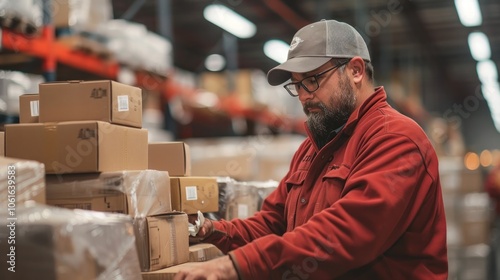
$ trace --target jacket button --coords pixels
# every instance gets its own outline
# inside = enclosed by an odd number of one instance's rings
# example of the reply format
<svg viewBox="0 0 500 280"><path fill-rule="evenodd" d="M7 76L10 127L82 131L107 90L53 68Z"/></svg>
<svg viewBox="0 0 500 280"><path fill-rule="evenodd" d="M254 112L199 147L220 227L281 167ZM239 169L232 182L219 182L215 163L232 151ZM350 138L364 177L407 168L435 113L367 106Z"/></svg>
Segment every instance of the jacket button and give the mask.
<svg viewBox="0 0 500 280"><path fill-rule="evenodd" d="M305 198L301 198L301 200L300 200L302 204L305 204L306 203L306 199Z"/></svg>

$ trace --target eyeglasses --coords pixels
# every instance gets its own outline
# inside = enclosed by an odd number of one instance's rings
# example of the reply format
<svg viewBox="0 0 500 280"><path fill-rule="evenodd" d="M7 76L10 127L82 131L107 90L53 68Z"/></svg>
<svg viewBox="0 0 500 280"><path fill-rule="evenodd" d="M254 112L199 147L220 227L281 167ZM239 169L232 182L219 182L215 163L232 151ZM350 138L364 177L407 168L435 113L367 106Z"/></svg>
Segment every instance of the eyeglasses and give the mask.
<svg viewBox="0 0 500 280"><path fill-rule="evenodd" d="M288 83L283 86L292 97L297 97L299 94L298 90L299 92L300 87L301 87L307 92L311 94L312 93L316 91L319 87L319 85L318 78L323 75L330 71L332 71L348 63L351 60L347 60L330 68L323 71L319 73L305 78L300 81Z"/></svg>

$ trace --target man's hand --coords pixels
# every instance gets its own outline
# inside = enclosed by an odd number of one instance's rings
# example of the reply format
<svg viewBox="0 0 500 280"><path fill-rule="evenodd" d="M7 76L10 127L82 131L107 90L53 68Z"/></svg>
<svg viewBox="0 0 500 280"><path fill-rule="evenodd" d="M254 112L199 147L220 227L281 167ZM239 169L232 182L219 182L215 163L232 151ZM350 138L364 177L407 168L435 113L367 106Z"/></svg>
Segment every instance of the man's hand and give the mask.
<svg viewBox="0 0 500 280"><path fill-rule="evenodd" d="M238 280L238 275L236 270L232 262L228 256L218 258L204 262L196 263L183 270L180 271L175 275L174 280Z"/></svg>
<svg viewBox="0 0 500 280"><path fill-rule="evenodd" d="M199 230L197 235L195 236L198 238L202 239L207 237L212 234L213 230L213 225L210 219L205 218L204 223ZM188 219L189 223L194 224L196 223L194 222L198 219L198 215L196 214L190 214L192 215L188 215Z"/></svg>

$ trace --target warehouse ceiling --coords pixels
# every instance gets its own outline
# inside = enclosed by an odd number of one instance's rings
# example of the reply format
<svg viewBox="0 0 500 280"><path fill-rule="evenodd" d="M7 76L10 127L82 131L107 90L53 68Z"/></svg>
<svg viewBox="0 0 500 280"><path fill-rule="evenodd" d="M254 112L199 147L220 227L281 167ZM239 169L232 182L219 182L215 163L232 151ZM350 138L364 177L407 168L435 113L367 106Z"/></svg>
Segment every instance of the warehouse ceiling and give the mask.
<svg viewBox="0 0 500 280"><path fill-rule="evenodd" d="M465 27L461 24L453 0L339 0L335 1L321 0L225 0L215 1L193 0L113 0L114 16L145 24L150 31L156 32L170 39L173 45L173 59L175 67L197 73L204 71L204 59L211 54L228 54L226 42L231 41L231 36L204 18L203 11L206 6L212 4L224 4L257 25L257 34L249 39L236 39L237 59L227 64L239 68L260 69L265 72L278 64L263 54L263 44L270 39L280 39L288 43L297 30L307 24L320 19L336 19L353 25L362 35L368 43L376 73L376 79L385 83L396 81L403 85L403 89L417 91L424 107L429 111L439 112L442 116L451 112L461 118L469 135L477 135L478 122L490 132L484 137L491 140L480 147L492 146L491 139L498 139L498 133L493 126L487 105L481 98L479 81L476 71L476 62L472 57L467 43L469 32L481 31L489 37L491 49L491 59L498 64L500 60L500 2L496 0L479 0L483 21L479 27ZM465 116L456 106L468 106L469 110Z"/></svg>
<svg viewBox="0 0 500 280"><path fill-rule="evenodd" d="M205 71L204 60L207 55L215 53L224 55L224 31L203 18L203 10L207 5L216 3L226 5L257 25L257 34L250 39L237 39L237 60L235 65L239 68L255 68L267 71L278 64L263 54L263 44L270 39L281 39L288 43L295 32L304 25L323 18L330 18L347 22L354 26L368 42L376 69L383 72L405 64L411 63L417 66L422 63L428 65L439 78L444 90L452 95L453 101L459 101L472 93L479 84L476 72L476 63L471 56L467 43L467 36L471 31L479 30L489 35L493 61L499 61L500 45L500 2L493 0L480 0L483 23L479 28L468 28L461 25L453 1L435 0L339 0L335 1L319 0L256 0L252 1L236 0L207 1L201 0L113 0L115 18L124 18L147 25L148 29L166 36L172 41L174 49L174 63L176 67L194 72ZM165 7L157 3L161 2L170 4Z"/></svg>

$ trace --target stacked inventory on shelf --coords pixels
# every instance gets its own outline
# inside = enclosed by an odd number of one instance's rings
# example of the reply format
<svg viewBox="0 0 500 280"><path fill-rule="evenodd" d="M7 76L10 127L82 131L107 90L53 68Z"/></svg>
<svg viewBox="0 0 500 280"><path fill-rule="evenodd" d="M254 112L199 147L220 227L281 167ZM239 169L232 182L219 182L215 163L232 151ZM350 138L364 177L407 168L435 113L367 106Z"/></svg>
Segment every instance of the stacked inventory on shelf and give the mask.
<svg viewBox="0 0 500 280"><path fill-rule="evenodd" d="M18 205L15 212L15 224L8 227L4 226L0 228L0 238L5 241L9 237L13 237L14 243L1 242L0 247L3 253L0 257L2 264L0 279L82 279L111 279L119 275L121 279L137 280L141 277L131 218L123 215L81 210L71 210L39 204L26 203L24 206ZM13 216L4 211L0 211L0 219L5 220Z"/></svg>
<svg viewBox="0 0 500 280"><path fill-rule="evenodd" d="M26 279L39 278L42 274L44 279L108 279L116 275L120 275L122 279L140 279L140 271L132 225L131 218L116 214L107 214L81 210L69 210L45 205L46 199L45 171L43 163L35 161L1 157L0 162L0 203L6 207L0 210L0 217L9 223L0 229L0 238L8 242L0 242L0 250L7 253L1 255L2 267L0 274L0 279Z"/></svg>
<svg viewBox="0 0 500 280"><path fill-rule="evenodd" d="M20 162L18 169L19 178L29 177L30 184L25 187L20 183L17 187L18 197L50 205L38 206L32 211L55 211L51 206L69 209L81 209L103 212L118 213L131 219L131 232L135 235L134 252L140 271L153 271L189 261L189 238L187 213L195 213L199 210L217 211L218 192L216 178L190 176L190 159L181 143L152 143L152 163L159 163L158 170L150 168L148 160L149 146L146 130L142 128L142 101L140 89L111 81L78 81L47 83L40 84L39 93L21 97L21 112L23 123L5 125L5 162L2 171L7 170L7 166ZM64 269L58 261L40 269ZM62 226L72 221L61 221L56 226ZM37 176L32 175L33 168L37 168ZM50 227L50 221L44 219L43 223ZM10 191L2 186L1 193ZM58 250L45 252L52 255ZM59 248L56 238L54 248ZM88 279L95 279L89 275L84 275ZM33 110L40 114L34 117ZM33 167L27 163L36 163ZM93 246L86 243L81 246Z"/></svg>
<svg viewBox="0 0 500 280"><path fill-rule="evenodd" d="M2 61L6 68L12 70L27 69L46 81L78 79L111 79L146 89L162 97L167 102L175 102L175 97L182 101L184 106L193 111L200 110L190 105L187 99L195 99L200 92L216 90L211 86L216 85L221 89L220 98L208 111L214 116L222 117L226 120L239 119L243 118L282 131L304 133L301 116L290 118L286 111L295 108L293 112L298 112L299 104L283 95L270 101L262 96L274 96L275 88L269 86L264 78L265 74L259 72L261 78L256 78L252 70L239 70L227 75L203 74L199 77L193 73L189 73L190 79L201 83L191 83L187 86L182 84L182 70L174 67L172 59L172 44L168 39L148 30L144 24L113 18L112 0L39 0L35 1L21 0L19 1L4 1L0 3L0 33ZM227 79L233 75L239 77L237 81L239 86L233 91L229 92L229 87L223 88L219 86L227 83ZM26 22L33 26L33 31L20 30L11 23L13 18L22 23ZM15 107L9 106L7 123L14 123L17 112ZM3 109L0 103L0 114ZM6 98L0 97L0 102ZM272 107L268 105L272 101Z"/></svg>
<svg viewBox="0 0 500 280"><path fill-rule="evenodd" d="M91 81L89 82L76 82L42 83L39 87L39 123L30 123L10 124L5 126L5 156L10 157L35 160L45 164L45 171L49 174L81 173L90 172L101 172L123 170L138 170L147 169L147 154L148 144L147 131L141 128L142 120L141 89L121 84L111 81Z"/></svg>
<svg viewBox="0 0 500 280"><path fill-rule="evenodd" d="M287 173L293 154L305 138L303 135L284 135L280 136L264 135L259 135L242 138L240 137L225 137L198 139L185 139L192 151L192 167L193 173L200 174L209 174L213 176L226 177L230 177L240 181L264 181L271 180L280 181Z"/></svg>
<svg viewBox="0 0 500 280"><path fill-rule="evenodd" d="M261 210L263 202L269 194L270 194L277 188L279 183L273 180L263 181L238 181L229 177L218 177L217 180L219 188L219 210L216 212L208 213L207 217L217 220L223 219L227 220L238 219L244 219L253 216L257 211Z"/></svg>
<svg viewBox="0 0 500 280"><path fill-rule="evenodd" d="M440 164L440 176L443 194L447 224L448 254L450 278L459 276L463 279L472 280L486 279L487 256L489 249L489 237L492 215L489 196L484 190L482 174L480 170L469 170L465 168L462 157L442 157L439 158Z"/></svg>

